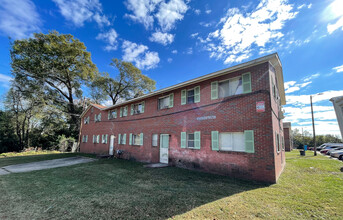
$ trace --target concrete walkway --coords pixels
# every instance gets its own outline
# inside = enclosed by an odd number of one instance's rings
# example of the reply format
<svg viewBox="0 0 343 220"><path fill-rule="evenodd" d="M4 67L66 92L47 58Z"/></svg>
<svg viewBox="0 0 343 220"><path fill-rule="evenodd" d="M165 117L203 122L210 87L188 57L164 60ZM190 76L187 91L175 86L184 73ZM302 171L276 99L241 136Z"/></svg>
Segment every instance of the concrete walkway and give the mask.
<svg viewBox="0 0 343 220"><path fill-rule="evenodd" d="M48 160L36 162L19 164L15 165L11 165L3 167L0 168L0 175L3 175L13 173L17 173L28 172L38 170L48 169L53 168L69 166L78 164L91 162L96 161L96 159L84 157L71 157L67 158L57 159L52 160Z"/></svg>

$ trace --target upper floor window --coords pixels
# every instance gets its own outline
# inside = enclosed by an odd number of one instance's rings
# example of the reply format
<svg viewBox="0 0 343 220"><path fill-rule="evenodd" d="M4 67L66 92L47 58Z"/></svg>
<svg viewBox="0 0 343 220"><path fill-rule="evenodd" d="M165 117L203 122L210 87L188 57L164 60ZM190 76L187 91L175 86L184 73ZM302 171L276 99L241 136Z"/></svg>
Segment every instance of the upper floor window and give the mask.
<svg viewBox="0 0 343 220"><path fill-rule="evenodd" d="M90 119L89 115L88 117L85 117L84 120L84 124L89 124Z"/></svg>
<svg viewBox="0 0 343 220"><path fill-rule="evenodd" d="M124 117L127 116L128 112L128 106L124 106L126 107L121 107L120 110L120 117Z"/></svg>
<svg viewBox="0 0 343 220"><path fill-rule="evenodd" d="M174 95L173 93L167 96L162 97L158 99L158 109L162 109L171 108L173 107L173 103Z"/></svg>
<svg viewBox="0 0 343 220"><path fill-rule="evenodd" d="M83 143L87 143L88 139L88 135L83 135L82 137L82 141Z"/></svg>
<svg viewBox="0 0 343 220"><path fill-rule="evenodd" d="M145 106L145 102L140 102L142 103L132 104L131 105L131 115L144 113Z"/></svg>
<svg viewBox="0 0 343 220"><path fill-rule="evenodd" d="M101 121L101 113L97 114L99 115L95 114L94 117L94 121L97 122Z"/></svg>
<svg viewBox="0 0 343 220"><path fill-rule="evenodd" d="M94 111L94 107L91 107L91 113L95 112Z"/></svg>
<svg viewBox="0 0 343 220"><path fill-rule="evenodd" d="M183 105L189 103L196 103L200 102L200 86L198 86L191 89L181 91L181 105Z"/></svg>
<svg viewBox="0 0 343 220"><path fill-rule="evenodd" d="M108 113L108 119L112 119L117 118L117 109L113 109L115 110L109 110Z"/></svg>
<svg viewBox="0 0 343 220"><path fill-rule="evenodd" d="M252 91L251 88L251 76L250 72L246 73L245 73L238 77L232 78L221 82L215 81L211 83L211 98L212 100L220 98L228 97L229 96L236 95L244 93L248 93Z"/></svg>

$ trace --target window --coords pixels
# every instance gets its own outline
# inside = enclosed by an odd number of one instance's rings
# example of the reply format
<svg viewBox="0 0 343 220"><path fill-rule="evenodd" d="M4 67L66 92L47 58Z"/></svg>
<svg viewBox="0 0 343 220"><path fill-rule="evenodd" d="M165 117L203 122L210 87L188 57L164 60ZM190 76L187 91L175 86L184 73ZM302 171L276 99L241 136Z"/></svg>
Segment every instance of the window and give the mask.
<svg viewBox="0 0 343 220"><path fill-rule="evenodd" d="M95 114L94 117L94 121L96 122L100 122L101 120L101 113L97 114L99 115Z"/></svg>
<svg viewBox="0 0 343 220"><path fill-rule="evenodd" d="M187 134L187 147L190 148L194 148L194 133L189 133L191 134Z"/></svg>
<svg viewBox="0 0 343 220"><path fill-rule="evenodd" d="M239 77L231 79L225 81L219 82L218 85L219 98L222 98L234 95L242 94L243 93L242 78L243 77Z"/></svg>
<svg viewBox="0 0 343 220"><path fill-rule="evenodd" d="M191 133L181 132L181 148L187 148L196 149L200 149L201 145L201 135L200 131L195 131L197 132Z"/></svg>
<svg viewBox="0 0 343 220"><path fill-rule="evenodd" d="M251 76L250 72L246 73L245 73L238 77L232 78L221 82L215 81L211 83L211 100L217 99L239 94L248 93L252 91L251 88Z"/></svg>
<svg viewBox="0 0 343 220"><path fill-rule="evenodd" d="M103 144L107 144L108 142L108 135L106 134L107 135L102 135L102 142Z"/></svg>
<svg viewBox="0 0 343 220"><path fill-rule="evenodd" d="M139 114L144 113L145 103L146 102L140 102L142 103L132 104L131 105L131 115Z"/></svg>
<svg viewBox="0 0 343 220"><path fill-rule="evenodd" d="M255 152L254 147L254 131L252 130L246 130L243 132L223 132L219 133L218 131L211 131L211 147L213 151L236 151L249 153L253 153Z"/></svg>
<svg viewBox="0 0 343 220"><path fill-rule="evenodd" d="M282 136L282 150L285 150L285 147L284 136Z"/></svg>
<svg viewBox="0 0 343 220"><path fill-rule="evenodd" d="M108 119L112 119L117 118L117 109L113 109L115 110L109 110L108 113Z"/></svg>
<svg viewBox="0 0 343 220"><path fill-rule="evenodd" d="M85 117L84 120L84 124L89 124L90 119L89 115L88 117Z"/></svg>
<svg viewBox="0 0 343 220"><path fill-rule="evenodd" d="M134 134L130 133L129 140L129 145L143 145L143 133L138 134Z"/></svg>
<svg viewBox="0 0 343 220"><path fill-rule="evenodd" d="M122 144L125 145L126 143L126 134L118 134L118 144Z"/></svg>
<svg viewBox="0 0 343 220"><path fill-rule="evenodd" d="M219 150L226 151L238 151L243 152L245 151L244 134L243 132L222 132L220 133L219 134Z"/></svg>
<svg viewBox="0 0 343 220"><path fill-rule="evenodd" d="M280 152L280 139L279 134L275 131L276 142L277 152Z"/></svg>
<svg viewBox="0 0 343 220"><path fill-rule="evenodd" d="M181 93L181 105L183 105L189 103L196 103L200 102L200 86L198 86L188 90L182 90Z"/></svg>
<svg viewBox="0 0 343 220"><path fill-rule="evenodd" d="M124 106L126 107L121 107L120 110L120 117L124 117L127 116L128 110L128 106Z"/></svg>
<svg viewBox="0 0 343 220"><path fill-rule="evenodd" d="M174 95L173 93L169 95L164 97L159 98L158 103L158 109L162 109L171 108L173 107L173 103Z"/></svg>
<svg viewBox="0 0 343 220"><path fill-rule="evenodd" d="M93 143L99 143L100 141L100 135L93 135Z"/></svg>
<svg viewBox="0 0 343 220"><path fill-rule="evenodd" d="M158 146L158 134L153 134L152 137L152 146Z"/></svg>
<svg viewBox="0 0 343 220"><path fill-rule="evenodd" d="M87 143L88 139L88 135L83 135L82 137L82 141L83 143Z"/></svg>

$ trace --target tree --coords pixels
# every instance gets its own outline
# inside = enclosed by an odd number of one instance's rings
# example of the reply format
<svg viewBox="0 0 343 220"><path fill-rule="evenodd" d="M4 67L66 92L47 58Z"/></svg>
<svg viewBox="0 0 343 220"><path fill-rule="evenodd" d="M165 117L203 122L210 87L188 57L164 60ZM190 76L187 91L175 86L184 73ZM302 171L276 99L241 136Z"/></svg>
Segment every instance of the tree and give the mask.
<svg viewBox="0 0 343 220"><path fill-rule="evenodd" d="M75 99L82 99L82 91L81 86L92 81L98 74L96 66L91 60L91 55L86 49L84 44L69 34L62 34L54 31L47 34L39 33L35 33L33 38L21 40L17 40L12 43L12 47L10 51L12 62L11 61L12 71L16 82L21 86L22 90L31 93L38 93L43 96L45 102L58 108L63 112L68 113L68 122L73 137L77 138L79 126L79 115L82 109L75 104Z"/></svg>
<svg viewBox="0 0 343 220"><path fill-rule="evenodd" d="M0 154L5 152L12 151L19 151L19 147L17 138L15 134L15 130L12 123L10 122L13 120L13 116L11 112L5 111L1 111L0 109Z"/></svg>
<svg viewBox="0 0 343 220"><path fill-rule="evenodd" d="M120 99L126 100L138 97L154 90L156 82L148 77L142 74L140 70L131 63L127 62L117 59L112 59L111 66L118 68L119 74L115 78L111 78L108 73L104 73L99 77L96 78L91 85L91 95L94 100L98 103L105 100L109 97L112 101L112 104L115 105L118 101Z"/></svg>
<svg viewBox="0 0 343 220"><path fill-rule="evenodd" d="M302 135L299 130L300 129L293 129L292 132L293 142L295 147L298 148L303 148L304 145L307 145L309 147L314 147L313 136L308 131L304 131ZM343 142L336 136L328 134L324 135L316 135L316 143L318 147L324 143L339 143Z"/></svg>

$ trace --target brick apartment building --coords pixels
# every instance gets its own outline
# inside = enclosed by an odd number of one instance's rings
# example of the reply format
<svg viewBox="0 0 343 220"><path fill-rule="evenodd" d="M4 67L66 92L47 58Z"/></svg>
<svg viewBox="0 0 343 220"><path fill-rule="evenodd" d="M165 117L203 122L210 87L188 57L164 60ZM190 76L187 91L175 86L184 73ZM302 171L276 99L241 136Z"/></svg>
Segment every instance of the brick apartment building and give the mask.
<svg viewBox="0 0 343 220"><path fill-rule="evenodd" d="M284 122L283 125L284 137L285 147L285 151L292 151L293 149L293 142L291 126L291 122Z"/></svg>
<svg viewBox="0 0 343 220"><path fill-rule="evenodd" d="M275 183L282 172L285 165L284 141L281 105L285 104L284 82L281 63L276 53L196 78L116 105L107 107L94 104L90 105L82 114L80 151L85 153L106 154L112 154L118 150L123 150L122 158L152 163L160 162L175 166L215 173L246 179Z"/></svg>

